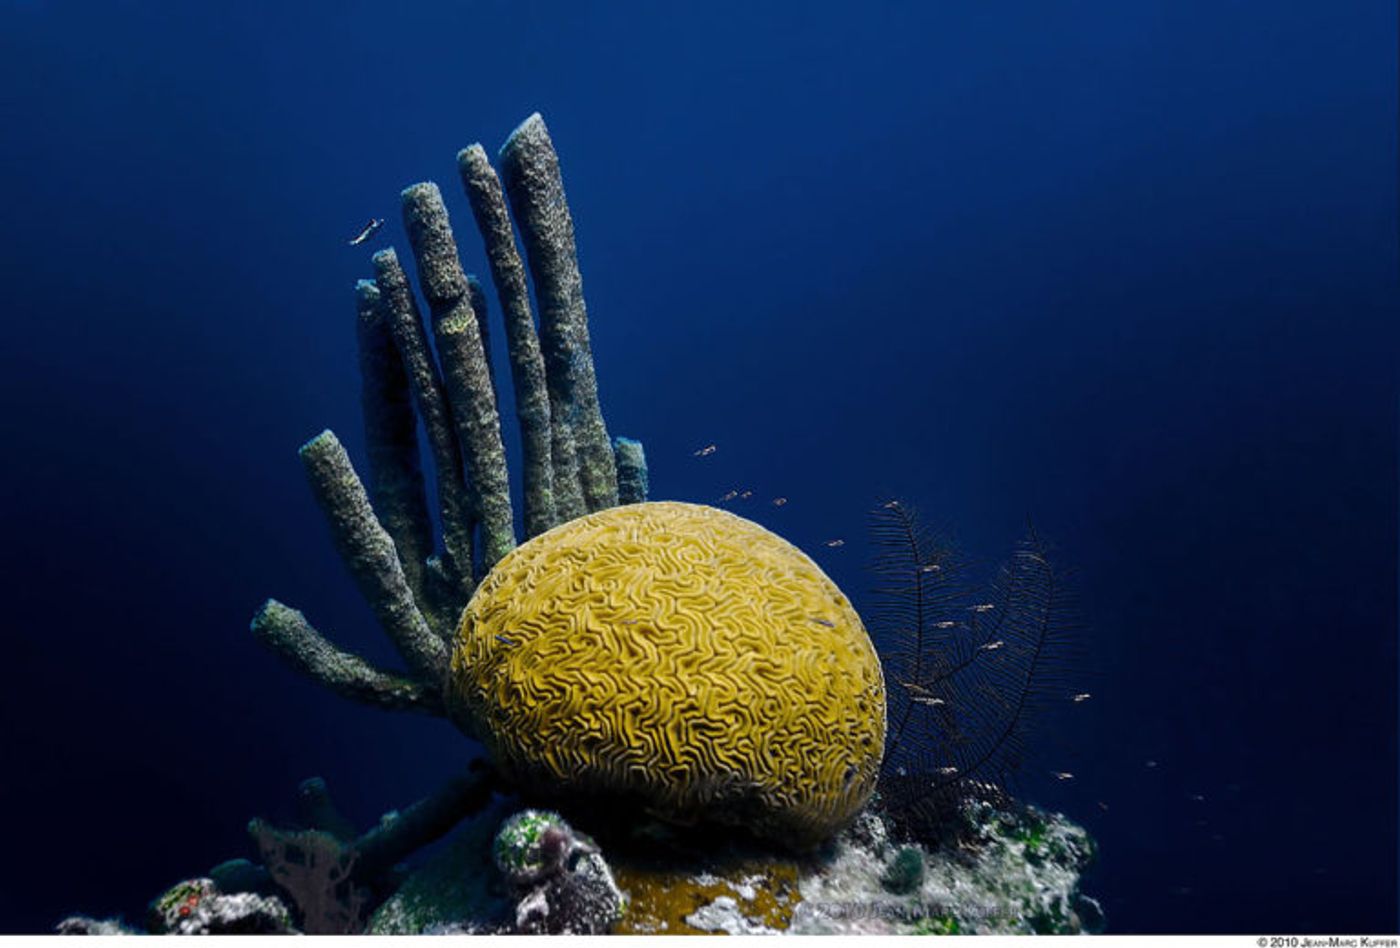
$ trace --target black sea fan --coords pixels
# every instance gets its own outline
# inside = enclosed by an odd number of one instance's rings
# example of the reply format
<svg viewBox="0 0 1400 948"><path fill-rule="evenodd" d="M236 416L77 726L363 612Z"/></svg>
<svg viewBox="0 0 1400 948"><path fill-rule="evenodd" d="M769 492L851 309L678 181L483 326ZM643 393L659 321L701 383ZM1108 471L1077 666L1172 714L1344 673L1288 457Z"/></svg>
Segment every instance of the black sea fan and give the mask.
<svg viewBox="0 0 1400 948"><path fill-rule="evenodd" d="M884 661L889 711L889 731L879 787L883 808L908 831L923 835L941 835L966 799L1005 797L1009 782L1027 756L1029 731L1048 704L1065 700L1070 690L1064 679L1073 672L1072 615L1064 582L1032 527L988 585L980 588L968 581L968 570L945 540L921 524L915 510L893 500L874 511L872 532L878 555L873 567L880 579L871 616Z"/></svg>

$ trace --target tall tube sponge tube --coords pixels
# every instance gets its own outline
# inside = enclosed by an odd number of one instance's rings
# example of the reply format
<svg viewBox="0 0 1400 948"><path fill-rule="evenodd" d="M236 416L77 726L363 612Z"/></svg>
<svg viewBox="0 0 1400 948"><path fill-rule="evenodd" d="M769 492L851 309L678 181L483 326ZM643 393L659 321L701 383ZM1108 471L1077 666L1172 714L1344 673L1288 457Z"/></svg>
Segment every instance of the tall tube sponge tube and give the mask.
<svg viewBox="0 0 1400 948"><path fill-rule="evenodd" d="M366 492L343 446L329 429L307 442L299 451L312 490L329 523L335 545L361 593L417 679L438 686L448 666L447 650L442 638L432 631L418 608L404 574L394 543L377 519Z"/></svg>
<svg viewBox="0 0 1400 948"><path fill-rule="evenodd" d="M534 113L510 135L500 154L505 189L524 241L540 311L540 333L550 395L551 418L572 435L577 454L579 478L586 506L590 512L618 504L617 474L613 450L601 412L571 216L567 206L557 155L541 115Z"/></svg>
<svg viewBox="0 0 1400 948"><path fill-rule="evenodd" d="M618 474L619 494L619 504L641 503L646 501L649 493L649 478L647 464L642 443L636 440L619 436L614 441L614 450Z"/></svg>
<svg viewBox="0 0 1400 948"><path fill-rule="evenodd" d="M472 308L476 316L481 338L481 345L486 358L486 363L494 398L499 412L500 408L500 395L496 379L489 332L489 315L485 288L474 274L467 274L467 280Z"/></svg>
<svg viewBox="0 0 1400 948"><path fill-rule="evenodd" d="M451 618L452 624L473 590L473 566L471 524L473 507L465 484L462 459L440 375L432 357L419 311L407 278L393 248L378 252L373 256L376 278L393 338L403 360L413 392L415 405L426 432L437 476L437 496L442 526L444 553L438 570L429 571L439 582L426 584L437 593L429 597L435 613Z"/></svg>
<svg viewBox="0 0 1400 948"><path fill-rule="evenodd" d="M363 280L356 285L357 323L362 391L362 409L367 447L369 491L373 507L394 542L405 577L419 602L425 602L424 572L434 551L434 539L427 504L411 390L402 359L394 343L382 305L381 294L373 281Z"/></svg>
<svg viewBox="0 0 1400 948"><path fill-rule="evenodd" d="M555 453L552 446L551 409L545 367L531 307L525 269L515 243L514 233L499 180L480 144L474 144L458 153L458 167L486 252L504 323L523 454L524 520L526 537L536 536L563 521L585 513L573 451Z"/></svg>
<svg viewBox="0 0 1400 948"><path fill-rule="evenodd" d="M417 262L419 284L430 308L439 361L464 460L474 511L481 524L482 571L487 571L516 545L507 469L494 391L480 327L472 306L469 282L462 268L446 209L438 187L430 182L413 185L402 193L404 223Z"/></svg>

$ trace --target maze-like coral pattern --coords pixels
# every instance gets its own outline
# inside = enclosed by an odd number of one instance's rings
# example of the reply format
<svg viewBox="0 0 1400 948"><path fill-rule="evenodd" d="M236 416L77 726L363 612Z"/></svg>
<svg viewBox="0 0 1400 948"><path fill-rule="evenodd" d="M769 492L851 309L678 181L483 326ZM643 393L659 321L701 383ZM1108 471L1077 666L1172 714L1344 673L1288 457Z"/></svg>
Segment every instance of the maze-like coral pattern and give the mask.
<svg viewBox="0 0 1400 948"><path fill-rule="evenodd" d="M449 693L455 719L490 745L500 768L526 782L548 781L557 788L640 798L654 814L685 822L703 818L747 825L760 832L799 844L822 839L852 816L874 791L885 737L885 692L879 660L856 612L834 583L800 550L757 524L712 507L662 501L612 508L573 520L528 541L497 563L464 612L452 660Z"/></svg>

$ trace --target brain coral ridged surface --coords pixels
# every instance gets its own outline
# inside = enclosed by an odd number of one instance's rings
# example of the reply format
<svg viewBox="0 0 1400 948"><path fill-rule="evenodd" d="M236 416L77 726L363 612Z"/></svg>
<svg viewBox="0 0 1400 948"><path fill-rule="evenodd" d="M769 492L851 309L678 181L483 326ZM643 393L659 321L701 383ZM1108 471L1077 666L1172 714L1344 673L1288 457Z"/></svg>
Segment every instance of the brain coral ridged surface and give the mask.
<svg viewBox="0 0 1400 948"><path fill-rule="evenodd" d="M464 611L452 659L449 695L454 717L489 745L501 769L521 780L564 789L636 798L657 815L684 822L704 818L747 825L758 832L799 844L816 842L844 823L866 802L875 785L885 737L885 693L879 660L857 613L834 583L799 549L755 523L709 506L656 501L612 508L563 524L521 545L497 564Z"/></svg>

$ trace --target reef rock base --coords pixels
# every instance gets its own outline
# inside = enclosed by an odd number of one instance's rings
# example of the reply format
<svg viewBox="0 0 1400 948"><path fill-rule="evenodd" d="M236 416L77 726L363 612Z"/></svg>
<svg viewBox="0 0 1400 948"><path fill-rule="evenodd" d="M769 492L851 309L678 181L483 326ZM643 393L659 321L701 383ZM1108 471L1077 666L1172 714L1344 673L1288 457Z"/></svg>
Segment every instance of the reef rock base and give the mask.
<svg viewBox="0 0 1400 948"><path fill-rule="evenodd" d="M1103 915L1096 901L1080 892L1080 874L1094 859L1095 845L1085 830L1062 816L1031 807L1001 808L980 801L966 805L957 841L936 846L899 842L879 810L870 808L823 850L808 857L774 856L738 842L703 853L664 835L644 847L603 845L603 855L625 899L621 918L609 929L615 934L873 934L1092 933L1103 929ZM518 895L493 864L491 840L510 810L503 802L461 829L443 848L410 875L398 892L376 911L368 931L383 934L513 932Z"/></svg>

